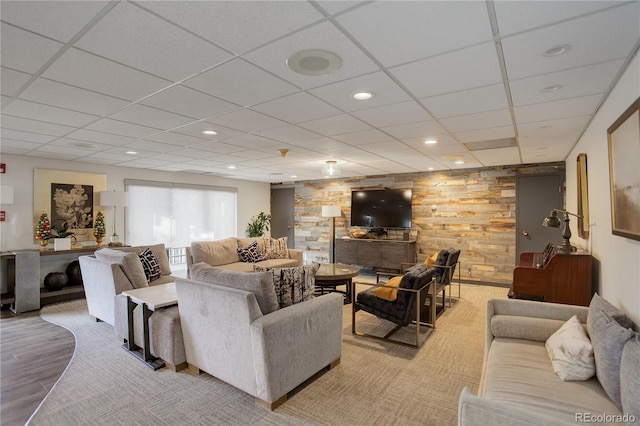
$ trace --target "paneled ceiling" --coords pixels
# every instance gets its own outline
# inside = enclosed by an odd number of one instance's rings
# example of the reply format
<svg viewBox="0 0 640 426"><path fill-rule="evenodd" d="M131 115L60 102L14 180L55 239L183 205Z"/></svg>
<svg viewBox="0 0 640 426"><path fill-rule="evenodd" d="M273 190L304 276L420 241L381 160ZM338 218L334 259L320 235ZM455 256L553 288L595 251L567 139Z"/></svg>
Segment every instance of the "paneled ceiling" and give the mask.
<svg viewBox="0 0 640 426"><path fill-rule="evenodd" d="M640 1L611 1L63 1L1 1L0 6L1 28L1 153L139 168L206 174L266 182L323 179L322 168L327 161L336 161L343 177L560 161L564 160L640 45ZM333 73L305 76L291 69L286 61L297 52L314 48L336 54L342 63ZM323 69L323 58L312 57L301 63L308 69ZM374 93L370 100L355 100L350 95L364 91ZM216 135L203 135L204 130L217 131Z"/></svg>

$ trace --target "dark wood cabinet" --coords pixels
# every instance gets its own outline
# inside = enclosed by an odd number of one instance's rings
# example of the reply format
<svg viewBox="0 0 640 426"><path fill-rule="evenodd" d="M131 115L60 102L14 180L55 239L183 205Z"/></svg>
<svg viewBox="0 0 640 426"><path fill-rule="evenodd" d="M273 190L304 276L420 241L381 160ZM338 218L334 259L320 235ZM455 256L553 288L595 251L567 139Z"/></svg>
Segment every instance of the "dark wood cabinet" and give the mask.
<svg viewBox="0 0 640 426"><path fill-rule="evenodd" d="M514 270L513 277L512 298L540 300L548 302L588 306L593 295L592 284L592 256L584 251L579 251L568 253L563 253L557 250L553 244L549 244L542 253L525 252L521 254L519 264Z"/></svg>
<svg viewBox="0 0 640 426"><path fill-rule="evenodd" d="M392 240L354 239L337 239L335 242L335 258L337 263L353 264L371 268L401 270L401 262L408 263L415 262L416 256L416 241Z"/></svg>

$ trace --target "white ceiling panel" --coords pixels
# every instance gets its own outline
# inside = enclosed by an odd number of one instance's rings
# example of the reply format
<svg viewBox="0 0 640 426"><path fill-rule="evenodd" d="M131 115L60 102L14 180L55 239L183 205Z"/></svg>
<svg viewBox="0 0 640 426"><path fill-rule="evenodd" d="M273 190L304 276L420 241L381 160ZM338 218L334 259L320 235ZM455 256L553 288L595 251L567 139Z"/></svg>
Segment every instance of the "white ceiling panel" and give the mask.
<svg viewBox="0 0 640 426"><path fill-rule="evenodd" d="M156 153L163 153L170 152L178 150L182 148L181 146L163 143L146 140L137 140L122 146L124 149L136 151L141 150L145 150Z"/></svg>
<svg viewBox="0 0 640 426"><path fill-rule="evenodd" d="M196 119L202 119L241 109L242 107L211 96L181 85L175 85L152 96L141 101L142 104Z"/></svg>
<svg viewBox="0 0 640 426"><path fill-rule="evenodd" d="M209 156L213 154L230 154L244 150L246 148L241 147L220 142L206 142L195 147L203 152L203 156Z"/></svg>
<svg viewBox="0 0 640 426"><path fill-rule="evenodd" d="M42 78L38 78L31 84L20 94L19 98L48 105L64 108L75 111L88 113L99 116L105 116L115 112L123 108L129 104L128 101L97 93Z"/></svg>
<svg viewBox="0 0 640 426"><path fill-rule="evenodd" d="M244 106L251 106L299 91L296 87L268 73L241 59L235 59L183 82L184 85L201 91L236 104Z"/></svg>
<svg viewBox="0 0 640 426"><path fill-rule="evenodd" d="M85 129L81 129L68 134L67 138L90 142L109 145L123 145L131 142L135 140L134 138L96 131L89 130Z"/></svg>
<svg viewBox="0 0 640 426"><path fill-rule="evenodd" d="M36 120L69 126L83 126L98 119L99 117L78 112L27 101L19 99L15 99L11 104L4 108L3 113L29 119Z"/></svg>
<svg viewBox="0 0 640 426"><path fill-rule="evenodd" d="M379 70L376 65L366 54L361 51L343 34L327 21L269 44L244 56L253 63L266 69L300 87L307 89ZM320 49L335 53L342 58L342 66L333 73L320 76L311 76L299 74L288 67L286 60L293 54L305 49Z"/></svg>
<svg viewBox="0 0 640 426"><path fill-rule="evenodd" d="M316 2L330 15L337 14L346 10L347 9L360 7L363 4L365 4L369 1L346 0L321 0Z"/></svg>
<svg viewBox="0 0 640 426"><path fill-rule="evenodd" d="M0 44L1 48L0 59L2 66L25 72L33 75L62 48L63 44L37 35L23 30L7 24L2 24L0 31Z"/></svg>
<svg viewBox="0 0 640 426"><path fill-rule="evenodd" d="M432 121L432 117L415 101L410 101L354 112L352 114L374 127L385 127L421 121Z"/></svg>
<svg viewBox="0 0 640 426"><path fill-rule="evenodd" d="M435 120L425 120L427 121L422 121L397 125L382 127L383 131L399 139L418 137L424 137L422 138L433 137L445 133L445 131Z"/></svg>
<svg viewBox="0 0 640 426"><path fill-rule="evenodd" d="M463 131L455 133L454 136L464 143L467 142L481 141L514 137L515 135L513 126L502 126L504 127L499 127L477 130Z"/></svg>
<svg viewBox="0 0 640 426"><path fill-rule="evenodd" d="M171 113L154 108L139 104L135 104L111 115L110 118L131 123L135 123L154 128L166 130L185 125L195 121L191 118Z"/></svg>
<svg viewBox="0 0 640 426"><path fill-rule="evenodd" d="M187 8L182 1L144 1L139 4L151 10L210 41L236 54L241 54L323 18L322 14L310 4L306 2L258 1L228 2L219 1L203 2L191 2ZM239 31L239 27L247 29Z"/></svg>
<svg viewBox="0 0 640 426"><path fill-rule="evenodd" d="M31 75L26 73L21 72L10 69L9 68L1 67L0 74L0 84L1 94L9 97L14 96L19 89L31 78Z"/></svg>
<svg viewBox="0 0 640 426"><path fill-rule="evenodd" d="M213 124L226 127L244 132L257 133L270 129L284 126L286 123L282 121L248 109L245 109L236 111L223 115L211 118L205 121Z"/></svg>
<svg viewBox="0 0 640 426"><path fill-rule="evenodd" d="M62 136L74 130L74 127L66 126L18 117L5 114L3 110L1 125L3 129L9 129L20 130L43 134L47 135Z"/></svg>
<svg viewBox="0 0 640 426"><path fill-rule="evenodd" d="M321 136L316 133L294 125L286 126L264 130L258 133L262 136L285 142L301 141L306 140L315 139Z"/></svg>
<svg viewBox="0 0 640 426"><path fill-rule="evenodd" d="M514 164L520 164L520 154L517 147L508 147L510 148L490 149L478 151L474 151L473 154L481 163L487 166L494 166Z"/></svg>
<svg viewBox="0 0 640 426"><path fill-rule="evenodd" d="M502 110L484 112L462 116L447 118L441 120L444 126L454 133L474 130L508 126L512 122L509 110L507 108Z"/></svg>
<svg viewBox="0 0 640 426"><path fill-rule="evenodd" d="M365 145L371 143L376 143L390 141L394 139L383 132L376 130L372 129L368 130L337 135L333 136L333 138L339 141L346 143L350 145Z"/></svg>
<svg viewBox="0 0 640 426"><path fill-rule="evenodd" d="M50 142L56 138L56 136L45 135L37 133L27 132L15 130L7 129L2 129L2 136L3 142L5 138L19 141L23 141L34 142L40 144L42 144Z"/></svg>
<svg viewBox="0 0 640 426"><path fill-rule="evenodd" d="M326 103L306 93L297 93L253 107L253 109L294 124L339 114L340 111Z"/></svg>
<svg viewBox="0 0 640 426"><path fill-rule="evenodd" d="M111 119L101 119L87 126L86 129L98 132L112 133L116 135L127 136L135 138L140 138L152 135L160 132L161 130L139 125Z"/></svg>
<svg viewBox="0 0 640 426"><path fill-rule="evenodd" d="M584 115L590 115L594 113L601 99L601 95L591 95L538 104L524 106L514 108L516 120L519 123L535 122L549 120L557 118L565 118Z"/></svg>
<svg viewBox="0 0 640 426"><path fill-rule="evenodd" d="M392 74L413 93L419 98L432 96L500 83L502 79L496 51L493 43L484 43L484 44L444 54L417 62L397 67L391 69Z"/></svg>
<svg viewBox="0 0 640 426"><path fill-rule="evenodd" d="M231 54L129 3L121 2L114 8L76 43L78 47L99 55L150 73L157 76L177 82L231 58Z"/></svg>
<svg viewBox="0 0 640 426"><path fill-rule="evenodd" d="M443 118L466 115L483 112L508 108L508 103L505 89L503 84L496 84L488 86L436 96L429 97L420 99L420 100L436 118Z"/></svg>
<svg viewBox="0 0 640 426"><path fill-rule="evenodd" d="M589 120L590 116L575 117L551 120L532 123L526 123L519 126L519 136L525 138L532 140L541 138L549 140L555 140L570 139L574 141L584 128Z"/></svg>
<svg viewBox="0 0 640 426"><path fill-rule="evenodd" d="M300 123L299 126L327 136L331 136L351 132L362 131L371 129L370 126L355 118L347 114L342 114L336 116L328 117L316 120Z"/></svg>
<svg viewBox="0 0 640 426"><path fill-rule="evenodd" d="M176 145L184 147L197 145L208 142L205 139L191 136L173 132L164 132L151 136L147 137L148 140Z"/></svg>
<svg viewBox="0 0 640 426"><path fill-rule="evenodd" d="M43 143L30 142L22 140L14 140L7 137L6 139L3 134L2 141L2 152L23 154L29 151L37 148L43 145ZM8 149L12 149L14 151L9 151ZM20 151L19 153L15 151ZM4 150L7 149L7 151Z"/></svg>
<svg viewBox="0 0 640 426"><path fill-rule="evenodd" d="M76 49L69 49L42 74L43 77L124 99L132 101L137 100L157 91L170 84L170 82L99 57Z"/></svg>

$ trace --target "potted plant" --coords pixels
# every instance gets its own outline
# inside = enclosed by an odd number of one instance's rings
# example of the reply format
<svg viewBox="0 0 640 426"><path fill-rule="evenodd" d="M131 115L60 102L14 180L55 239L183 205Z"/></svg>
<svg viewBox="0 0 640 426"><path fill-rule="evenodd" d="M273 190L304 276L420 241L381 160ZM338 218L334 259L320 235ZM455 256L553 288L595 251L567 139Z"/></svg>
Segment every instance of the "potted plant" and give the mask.
<svg viewBox="0 0 640 426"><path fill-rule="evenodd" d="M246 231L246 235L249 237L258 237L263 235L267 231L269 231L270 227L271 219L271 215L261 212L259 214L252 217L252 221L248 223Z"/></svg>

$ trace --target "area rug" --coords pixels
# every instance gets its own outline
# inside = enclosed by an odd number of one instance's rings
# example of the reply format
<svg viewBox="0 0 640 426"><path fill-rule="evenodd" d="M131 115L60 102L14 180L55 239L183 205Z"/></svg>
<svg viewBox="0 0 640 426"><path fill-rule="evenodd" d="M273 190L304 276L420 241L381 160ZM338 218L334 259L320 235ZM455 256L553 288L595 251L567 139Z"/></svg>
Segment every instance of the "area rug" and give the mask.
<svg viewBox="0 0 640 426"><path fill-rule="evenodd" d="M486 301L490 298L505 298L508 290L500 287L463 285L461 298L439 318L436 330L425 330L423 347L416 349L351 335L351 305L345 305L343 315L343 346L341 364L332 370L321 372L290 394L288 400L272 413L256 404L253 397L209 375L194 376L185 370L177 373L167 369L153 371L121 348L110 324L91 322L84 299L46 306L41 311L41 318L69 329L76 337L76 351L67 369L29 421L30 425L119 425L250 425L455 425L457 420L457 401L463 387L469 386L474 392L479 384L483 353ZM358 324L373 329L385 327L367 313L358 313ZM409 339L416 333L414 328L406 332Z"/></svg>

